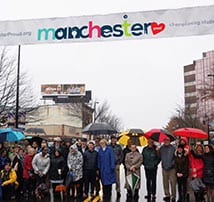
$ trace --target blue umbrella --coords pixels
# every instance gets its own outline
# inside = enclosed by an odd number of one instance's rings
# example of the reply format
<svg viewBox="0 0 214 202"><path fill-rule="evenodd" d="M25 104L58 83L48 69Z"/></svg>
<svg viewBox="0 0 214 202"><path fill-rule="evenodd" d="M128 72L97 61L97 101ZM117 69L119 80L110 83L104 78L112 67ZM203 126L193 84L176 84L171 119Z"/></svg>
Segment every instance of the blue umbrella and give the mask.
<svg viewBox="0 0 214 202"><path fill-rule="evenodd" d="M21 130L9 128L1 128L0 131L0 142L8 141L9 142L13 142L18 141L25 138L25 136L23 132Z"/></svg>

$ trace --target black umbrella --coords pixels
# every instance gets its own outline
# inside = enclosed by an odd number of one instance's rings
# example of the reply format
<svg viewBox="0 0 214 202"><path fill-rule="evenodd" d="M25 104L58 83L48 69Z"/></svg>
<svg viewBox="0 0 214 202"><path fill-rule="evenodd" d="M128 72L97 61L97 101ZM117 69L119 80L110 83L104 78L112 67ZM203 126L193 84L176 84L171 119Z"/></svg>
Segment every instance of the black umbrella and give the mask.
<svg viewBox="0 0 214 202"><path fill-rule="evenodd" d="M88 124L84 129L83 127L82 133L85 133L91 135L108 135L117 133L117 132L112 126L108 124L103 122L104 123L92 123Z"/></svg>
<svg viewBox="0 0 214 202"><path fill-rule="evenodd" d="M41 133L45 134L45 130L42 128L29 128L24 131L27 133L33 133L38 134L36 133Z"/></svg>
<svg viewBox="0 0 214 202"><path fill-rule="evenodd" d="M41 145L42 140L46 140L47 141L45 138L38 136L27 136L26 138L29 142L31 144L31 146L34 141L37 142L37 143L40 147Z"/></svg>

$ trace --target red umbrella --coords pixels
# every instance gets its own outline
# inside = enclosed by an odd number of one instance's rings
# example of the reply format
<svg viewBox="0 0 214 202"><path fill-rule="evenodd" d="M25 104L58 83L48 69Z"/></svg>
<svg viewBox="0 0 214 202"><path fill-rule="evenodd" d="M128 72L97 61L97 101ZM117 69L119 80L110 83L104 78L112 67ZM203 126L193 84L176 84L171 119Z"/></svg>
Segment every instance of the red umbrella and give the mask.
<svg viewBox="0 0 214 202"><path fill-rule="evenodd" d="M166 137L170 138L170 141L174 141L175 139L175 138L172 134L165 130L161 129L152 129L148 131L144 134L145 137L153 139L155 141L159 142L163 142L165 138L168 138Z"/></svg>
<svg viewBox="0 0 214 202"><path fill-rule="evenodd" d="M200 129L194 128L180 128L174 131L173 132L174 135L179 136L187 137L192 138L208 138L208 134Z"/></svg>

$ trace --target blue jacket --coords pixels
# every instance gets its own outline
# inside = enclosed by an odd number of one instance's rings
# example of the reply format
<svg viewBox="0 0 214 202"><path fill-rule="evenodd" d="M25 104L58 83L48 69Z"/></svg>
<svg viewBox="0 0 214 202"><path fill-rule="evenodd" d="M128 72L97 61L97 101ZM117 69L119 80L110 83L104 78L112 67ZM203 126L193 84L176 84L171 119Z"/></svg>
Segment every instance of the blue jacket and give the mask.
<svg viewBox="0 0 214 202"><path fill-rule="evenodd" d="M99 149L98 156L98 167L100 172L101 180L103 185L110 185L116 182L115 171L115 162L113 150L110 146L107 146L104 152L102 148Z"/></svg>

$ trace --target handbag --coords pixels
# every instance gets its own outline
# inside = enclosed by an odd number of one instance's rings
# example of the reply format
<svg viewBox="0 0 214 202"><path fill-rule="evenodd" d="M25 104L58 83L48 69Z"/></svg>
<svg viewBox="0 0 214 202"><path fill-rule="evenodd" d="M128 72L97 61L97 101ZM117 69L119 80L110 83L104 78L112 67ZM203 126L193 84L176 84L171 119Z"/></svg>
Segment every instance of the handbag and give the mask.
<svg viewBox="0 0 214 202"><path fill-rule="evenodd" d="M66 176L65 183L66 187L69 187L70 185L73 181L73 172L72 171L68 171Z"/></svg>
<svg viewBox="0 0 214 202"><path fill-rule="evenodd" d="M194 192L200 191L204 189L205 189L206 185L203 183L201 178L193 178L190 182L190 186Z"/></svg>

